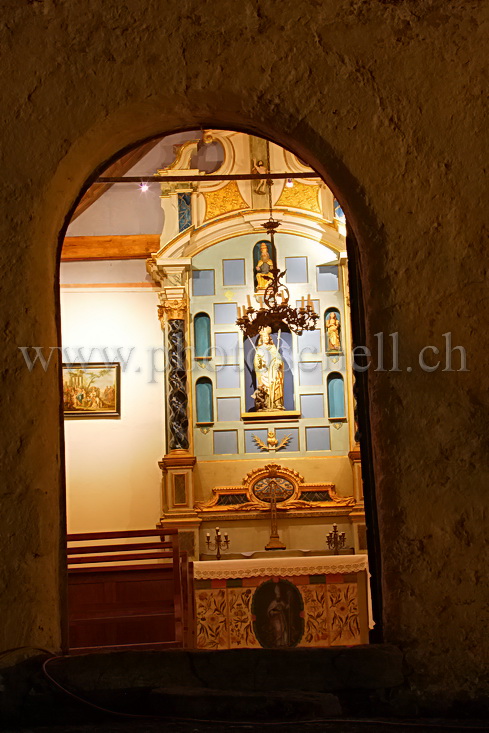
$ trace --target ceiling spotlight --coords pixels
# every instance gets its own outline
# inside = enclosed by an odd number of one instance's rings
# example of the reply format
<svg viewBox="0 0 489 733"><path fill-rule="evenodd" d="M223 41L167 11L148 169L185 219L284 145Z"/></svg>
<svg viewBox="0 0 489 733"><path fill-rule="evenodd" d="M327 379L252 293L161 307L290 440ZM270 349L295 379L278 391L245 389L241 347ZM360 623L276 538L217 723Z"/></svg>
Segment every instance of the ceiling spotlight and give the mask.
<svg viewBox="0 0 489 733"><path fill-rule="evenodd" d="M140 182L139 187L141 192L146 192L149 190L149 186L148 183L144 182Z"/></svg>
<svg viewBox="0 0 489 733"><path fill-rule="evenodd" d="M292 179L290 178L289 177L286 181L286 187L291 188L292 188L294 184Z"/></svg>

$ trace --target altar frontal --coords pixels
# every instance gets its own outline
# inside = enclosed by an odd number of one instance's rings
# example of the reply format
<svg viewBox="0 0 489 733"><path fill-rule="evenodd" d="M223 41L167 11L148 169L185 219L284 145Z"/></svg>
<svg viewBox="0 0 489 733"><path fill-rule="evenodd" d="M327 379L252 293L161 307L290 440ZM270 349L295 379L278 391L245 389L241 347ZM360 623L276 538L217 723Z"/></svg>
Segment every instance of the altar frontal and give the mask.
<svg viewBox="0 0 489 733"><path fill-rule="evenodd" d="M367 556L343 556L322 557L281 557L199 562L194 563L195 575L196 639L198 649L318 647L362 644L368 642Z"/></svg>

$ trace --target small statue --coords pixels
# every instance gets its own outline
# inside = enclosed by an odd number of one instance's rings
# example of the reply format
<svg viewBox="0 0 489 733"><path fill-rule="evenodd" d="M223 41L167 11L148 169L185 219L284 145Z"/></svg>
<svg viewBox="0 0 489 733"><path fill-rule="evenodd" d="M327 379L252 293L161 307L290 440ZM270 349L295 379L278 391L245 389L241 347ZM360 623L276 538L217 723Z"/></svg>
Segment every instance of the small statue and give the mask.
<svg viewBox="0 0 489 733"><path fill-rule="evenodd" d="M325 324L327 332L327 337L328 341L327 346L327 351L341 351L340 330L340 322L336 312L332 311L328 317Z"/></svg>
<svg viewBox="0 0 489 733"><path fill-rule="evenodd" d="M262 160L253 161L253 166L252 173L256 174L267 175L267 170ZM266 187L267 183L266 179L263 179L255 181L254 192L260 195L266 194Z"/></svg>
<svg viewBox="0 0 489 733"><path fill-rule="evenodd" d="M255 407L256 411L265 411L267 408L268 394L264 386L262 385L257 388L253 394L254 401L255 403Z"/></svg>
<svg viewBox="0 0 489 733"><path fill-rule="evenodd" d="M257 274L256 275L257 290L265 290L269 284L272 278L269 273L273 269L274 265L268 250L268 245L266 242L262 242L260 246L260 259L257 264L256 269Z"/></svg>

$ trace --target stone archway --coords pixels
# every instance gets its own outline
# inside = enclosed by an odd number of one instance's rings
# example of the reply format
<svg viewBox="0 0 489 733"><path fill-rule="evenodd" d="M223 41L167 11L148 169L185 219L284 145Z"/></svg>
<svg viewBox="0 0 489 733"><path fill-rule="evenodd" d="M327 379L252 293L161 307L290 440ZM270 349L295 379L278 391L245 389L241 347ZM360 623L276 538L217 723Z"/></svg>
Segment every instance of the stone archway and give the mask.
<svg viewBox="0 0 489 733"><path fill-rule="evenodd" d="M487 370L475 368L478 355L483 361L487 310L481 264L485 259L481 141L487 115L479 86L485 57L479 51L483 8L439 14L421 2L418 14L400 4L376 3L361 9L350 2L323 5L287 0L269 10L245 2L231 12L224 2L205 15L200 3L170 4L163 17L159 3L143 2L143 14L110 0L94 5L95 16L70 3L14 4L5 11L9 58L0 70L6 102L2 126L4 143L0 262L2 275L3 380L0 397L3 420L2 577L2 648L32 644L59 649L61 635L59 537L62 524L62 438L58 402L58 376L54 370L28 372L18 349L21 344L58 344L59 320L56 308L56 253L67 217L95 171L130 145L169 130L219 124L267 136L305 156L335 191L358 239L369 346L376 331L403 333L407 357L448 332L472 354L471 372L455 384L451 373L369 373L371 426L375 437L375 463L385 576L384 601L385 637L410 651L410 663L419 669L418 685L453 700L459 690L481 695L488 687L481 681L487 653L481 640L484 521L480 505L487 483L484 396L487 392Z"/></svg>
<svg viewBox="0 0 489 733"><path fill-rule="evenodd" d="M378 619L375 626L375 631L372 636L372 640L381 640L381 601L379 588L380 570L376 576L377 563L372 562L372 574L377 582L373 582L374 592L374 602L375 618ZM355 287L352 291L352 297L356 304L356 298L360 297L357 292L358 286L359 276L356 263L354 268L355 276ZM362 430L362 435L366 436L369 432L368 427L368 417L366 408L360 419L365 421L366 426ZM374 515L375 511L375 503L373 500L373 483L371 480L370 489L372 496L372 501L370 502L369 509ZM356 308L356 318L364 319L362 307L359 302ZM377 543L370 542L370 547L371 557L374 558L376 550L378 550ZM352 239L353 235L350 235L349 248L357 249L356 240ZM363 322L357 329L358 332L364 332L365 328ZM376 520L371 521L369 516L369 526L376 527ZM358 256L354 256L354 262L358 263ZM307 161L309 156L306 154L302 158ZM374 535L370 529L369 538ZM206 228L207 237L209 237L209 232ZM358 401L362 402L361 394ZM342 247L343 251L345 247L344 242ZM99 175L95 171L94 176ZM70 515L73 516L73 508ZM363 385L361 389L366 389ZM373 475L370 470L369 475ZM380 557L379 559L379 568L380 566Z"/></svg>
<svg viewBox="0 0 489 733"><path fill-rule="evenodd" d="M58 374L53 368L57 356L56 348L59 344L59 305L57 296L47 284L56 282L57 260L64 234L71 212L84 191L97 176L100 169L129 149L141 144L141 134L150 132L147 116L141 126L140 115L136 115L132 129L125 129L126 115L122 117L119 134L111 138L111 151L106 140L100 141L82 139L61 163L55 176L45 191L45 196L35 218L36 241L51 241L52 245L57 241L57 253L52 249L55 260L50 263L44 261L38 271L37 300L45 299L45 305L35 318L36 326L40 326L41 316L46 316L42 329L25 330L20 341L21 346L46 345L52 346L52 361L46 372L38 368L30 372L21 364L18 371L24 386L24 400L31 391L44 396L41 403L45 409L39 412L39 402L27 405L24 417L43 431L43 439L37 448L30 442L29 466L37 465L50 488L26 497L25 507L20 505L23 526L30 526L29 516L36 515L39 521L36 528L23 537L22 543L34 559L31 569L25 568L25 583L30 587L36 587L38 579L43 578L29 608L19 591L19 601L23 606L23 612L32 619L40 617L49 621L50 629L46 620L38 624L37 632L26 641L35 645L59 647L63 618L57 603L58 591L64 584L63 572L64 562L58 563L61 551L58 542L64 531L64 480L62 454L63 440L58 404ZM271 139L282 142L282 138L292 139L288 134L279 135L262 123L263 132ZM312 156L301 146L293 144L292 149L309 161ZM12 646L25 640L19 636L19 628L16 624L11 637L16 640L6 644ZM75 192L74 176L70 175L74 185L68 185L68 170L75 171L78 165L76 179L80 188ZM31 484L35 480L25 464L24 482ZM94 168L86 174L89 147ZM245 122L238 127L256 130L257 126ZM127 143L114 151L114 139ZM349 212L344 196L338 193L341 201ZM168 130L183 129L174 123ZM218 126L226 126L220 117ZM60 487L60 493L53 491L56 485ZM161 127L157 131L155 119L154 130L161 134ZM102 124L101 135L107 132ZM66 208L63 212L61 200Z"/></svg>

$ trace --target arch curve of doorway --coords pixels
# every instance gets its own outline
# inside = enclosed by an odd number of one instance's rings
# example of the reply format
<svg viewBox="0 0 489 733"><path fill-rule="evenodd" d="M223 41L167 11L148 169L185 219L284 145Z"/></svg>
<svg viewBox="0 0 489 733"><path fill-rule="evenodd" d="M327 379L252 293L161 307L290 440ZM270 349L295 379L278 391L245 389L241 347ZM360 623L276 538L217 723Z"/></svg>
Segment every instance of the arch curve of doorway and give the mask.
<svg viewBox="0 0 489 733"><path fill-rule="evenodd" d="M380 563L380 558L377 545L374 545L369 549L372 563L372 574L374 577L377 591L374 595L374 610L377 621L373 640L381 640L382 627L381 620L381 599L378 591L380 584L380 574L376 572L374 559L377 554ZM121 156L148 140L148 138L143 139L119 149L117 153L99 164L86 181L76 200L77 201L89 185L94 181L101 171ZM300 146L293 145L293 155L299 155L302 160L309 162L311 156L307 153L299 153ZM353 247L355 251L352 259L356 264L358 261L358 256L356 240L350 237L349 242L349 250ZM190 128L180 128L177 130L174 128L166 132L165 136L179 132L186 131ZM358 282L355 282L352 287L353 297L359 297L358 286ZM278 134L274 134L273 138L269 135L264 136L264 138L276 143L280 137ZM375 513L375 505L373 497L373 482L370 489L372 495L371 508L371 512ZM364 426L363 433L368 432L368 422L365 411L361 419L367 420ZM233 130L240 131L244 131L249 134L251 133L250 127L238 129L235 125ZM363 319L362 309L359 303L357 310L357 316ZM209 128L214 130L216 125L202 125L203 129ZM343 201L340 194L334 191L336 197L340 196L340 200ZM225 129L223 124L216 128L219 129ZM361 402L362 397L357 397L358 401ZM344 208L350 209L345 203ZM376 520L372 523L376 526Z"/></svg>
<svg viewBox="0 0 489 733"><path fill-rule="evenodd" d="M347 169L340 155L323 137L321 133L299 119L287 118L280 125L281 119L274 116L273 122L267 123L269 107L266 100L262 100L260 112L251 119L247 113L227 110L220 103L214 112L198 112L199 105L196 100L196 112L187 112L192 100L190 95L182 112L181 98L166 99L164 110L160 106L135 104L116 111L77 138L58 164L55 172L42 194L33 218L32 236L35 241L43 243L44 257L47 248L51 253L48 271L52 273L57 271L64 235L74 209L85 192L107 166L124 154L153 138L198 127L237 130L261 136L286 148L313 167L332 190L348 217L351 215L352 228L360 233L376 229L373 212L369 210L362 188ZM62 433L59 429L60 411L53 406L41 416L46 435L60 435L60 450L63 455ZM49 634L53 648L59 648L57 628L62 627L61 617L53 616L56 623ZM59 345L59 300L56 295L53 308ZM64 481L62 463L57 463L58 479L63 494ZM61 502L60 531L63 537L63 512L64 498ZM56 552L55 533L50 539L51 552ZM57 385L51 381L51 395L56 394ZM335 181L329 174L330 169L335 171ZM51 496L52 505L56 505L58 500ZM356 247L356 240L350 240L350 246ZM364 259L367 263L370 257L366 251ZM51 599L47 604L53 613ZM45 341L53 343L52 335ZM53 335L52 326L47 329ZM59 578L63 586L62 573Z"/></svg>

